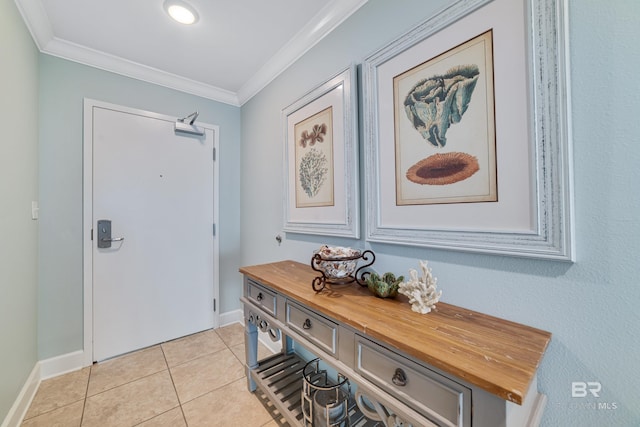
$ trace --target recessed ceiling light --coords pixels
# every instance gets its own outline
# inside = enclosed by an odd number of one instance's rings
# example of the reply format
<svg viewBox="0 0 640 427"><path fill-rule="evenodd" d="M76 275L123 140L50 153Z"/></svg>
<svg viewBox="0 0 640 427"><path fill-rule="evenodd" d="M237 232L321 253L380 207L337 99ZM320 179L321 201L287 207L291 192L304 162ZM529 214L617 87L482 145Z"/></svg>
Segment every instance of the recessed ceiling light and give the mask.
<svg viewBox="0 0 640 427"><path fill-rule="evenodd" d="M165 0L164 4L164 8L171 18L180 23L188 25L193 24L197 22L199 17L197 12L192 6L185 2L180 0Z"/></svg>

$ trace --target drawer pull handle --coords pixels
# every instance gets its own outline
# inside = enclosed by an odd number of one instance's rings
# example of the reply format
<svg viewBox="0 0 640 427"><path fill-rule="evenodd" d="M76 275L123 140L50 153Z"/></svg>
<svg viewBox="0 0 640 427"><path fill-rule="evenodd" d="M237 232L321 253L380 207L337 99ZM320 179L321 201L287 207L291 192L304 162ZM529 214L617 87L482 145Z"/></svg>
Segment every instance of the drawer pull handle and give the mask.
<svg viewBox="0 0 640 427"><path fill-rule="evenodd" d="M256 298L258 302L259 300L259 302L263 300L263 295L261 291L260 294L259 292Z"/></svg>
<svg viewBox="0 0 640 427"><path fill-rule="evenodd" d="M398 368L397 368L392 378L392 382L397 386L405 386L407 383L407 378L405 373L402 369Z"/></svg>
<svg viewBox="0 0 640 427"><path fill-rule="evenodd" d="M311 322L309 318L308 318L304 321L303 325L303 329L310 329L311 327Z"/></svg>

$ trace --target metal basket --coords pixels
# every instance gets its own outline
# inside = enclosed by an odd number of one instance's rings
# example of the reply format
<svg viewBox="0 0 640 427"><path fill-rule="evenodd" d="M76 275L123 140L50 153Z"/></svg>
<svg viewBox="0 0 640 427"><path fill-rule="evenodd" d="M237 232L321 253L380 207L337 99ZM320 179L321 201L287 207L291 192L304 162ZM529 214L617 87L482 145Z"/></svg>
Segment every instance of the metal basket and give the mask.
<svg viewBox="0 0 640 427"><path fill-rule="evenodd" d="M326 370L319 369L319 359L314 359L306 364L303 372L302 407L304 427L351 427L348 403L351 392L350 384L347 378L339 373L337 383L330 382Z"/></svg>
<svg viewBox="0 0 640 427"><path fill-rule="evenodd" d="M366 250L350 257L325 257L318 253L314 254L311 259L311 268L315 271L320 272L321 276L315 277L312 282L313 291L320 292L328 284L346 284L356 282L361 286L367 286L365 282L365 278L368 272L363 270L372 265L375 261L375 254L370 250ZM366 264L357 267L359 260L363 260Z"/></svg>

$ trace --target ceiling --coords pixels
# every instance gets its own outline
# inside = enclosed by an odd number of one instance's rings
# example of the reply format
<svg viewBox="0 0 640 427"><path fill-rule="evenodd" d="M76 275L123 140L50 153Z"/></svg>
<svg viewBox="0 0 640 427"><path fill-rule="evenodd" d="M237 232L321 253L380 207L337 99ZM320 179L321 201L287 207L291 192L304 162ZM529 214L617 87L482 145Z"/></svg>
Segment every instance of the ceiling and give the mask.
<svg viewBox="0 0 640 427"><path fill-rule="evenodd" d="M199 21L190 27L175 22L165 13L162 0L120 0L98 1L76 0L14 0L40 51L45 53L236 106L242 105L368 0L209 0L186 0L199 12Z"/></svg>

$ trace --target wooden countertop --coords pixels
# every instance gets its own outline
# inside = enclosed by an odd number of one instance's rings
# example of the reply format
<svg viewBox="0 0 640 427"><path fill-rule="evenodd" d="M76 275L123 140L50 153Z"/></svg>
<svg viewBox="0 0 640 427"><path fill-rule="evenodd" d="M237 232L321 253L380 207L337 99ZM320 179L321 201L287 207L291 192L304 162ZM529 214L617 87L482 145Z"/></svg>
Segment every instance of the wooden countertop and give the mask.
<svg viewBox="0 0 640 427"><path fill-rule="evenodd" d="M388 344L415 358L468 382L506 400L521 404L551 338L551 334L545 331L444 303L438 303L435 311L424 315L412 311L407 299L401 295L394 299L383 299L375 297L367 289L356 284L336 285L319 293L314 292L311 285L313 278L319 275L307 265L292 260L240 268L240 272L329 317L349 325L359 331Z"/></svg>

